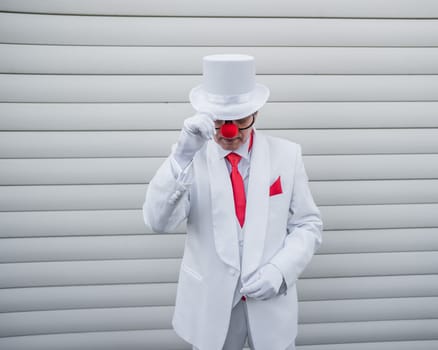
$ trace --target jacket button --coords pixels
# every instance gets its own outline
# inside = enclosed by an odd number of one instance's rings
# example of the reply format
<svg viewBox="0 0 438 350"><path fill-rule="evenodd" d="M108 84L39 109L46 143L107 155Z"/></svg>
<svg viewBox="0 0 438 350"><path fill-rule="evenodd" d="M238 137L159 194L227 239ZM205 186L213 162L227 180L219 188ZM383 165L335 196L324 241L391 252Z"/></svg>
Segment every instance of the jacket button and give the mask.
<svg viewBox="0 0 438 350"><path fill-rule="evenodd" d="M236 273L236 271L234 269L230 268L229 271L230 274L234 276Z"/></svg>
<svg viewBox="0 0 438 350"><path fill-rule="evenodd" d="M246 301L246 297L244 296L242 296L241 300L244 301Z"/></svg>

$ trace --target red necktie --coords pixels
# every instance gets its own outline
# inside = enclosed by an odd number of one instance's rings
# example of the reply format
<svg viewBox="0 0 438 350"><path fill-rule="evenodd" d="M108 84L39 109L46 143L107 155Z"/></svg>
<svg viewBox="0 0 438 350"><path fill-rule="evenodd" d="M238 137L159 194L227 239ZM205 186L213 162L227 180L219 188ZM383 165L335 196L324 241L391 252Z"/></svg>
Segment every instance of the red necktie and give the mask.
<svg viewBox="0 0 438 350"><path fill-rule="evenodd" d="M226 156L232 167L230 176L231 176L235 208L236 215L242 228L244 223L245 217L246 205L245 190L243 178L238 170L238 164L241 158L241 156L235 153L231 153Z"/></svg>

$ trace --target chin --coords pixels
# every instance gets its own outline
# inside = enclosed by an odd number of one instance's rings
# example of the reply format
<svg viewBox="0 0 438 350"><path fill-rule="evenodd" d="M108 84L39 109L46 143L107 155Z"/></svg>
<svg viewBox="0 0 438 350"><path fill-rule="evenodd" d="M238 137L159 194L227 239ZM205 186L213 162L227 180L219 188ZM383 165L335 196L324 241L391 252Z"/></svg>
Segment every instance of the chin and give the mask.
<svg viewBox="0 0 438 350"><path fill-rule="evenodd" d="M234 146L221 145L222 148L229 151L234 151L239 148Z"/></svg>

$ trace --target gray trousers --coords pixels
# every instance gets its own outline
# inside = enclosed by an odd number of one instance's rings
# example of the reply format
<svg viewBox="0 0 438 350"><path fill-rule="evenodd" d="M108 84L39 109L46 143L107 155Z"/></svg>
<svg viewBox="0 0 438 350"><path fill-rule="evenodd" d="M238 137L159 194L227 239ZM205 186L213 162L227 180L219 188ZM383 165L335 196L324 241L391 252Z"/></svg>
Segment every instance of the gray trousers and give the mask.
<svg viewBox="0 0 438 350"><path fill-rule="evenodd" d="M255 350L254 347L252 337L249 329L248 322L248 314L246 302L241 300L236 304L232 310L229 327L224 346L222 350L242 350L245 344L247 339L250 349ZM295 350L295 344L291 344L284 350ZM193 350L200 350L199 348L193 347Z"/></svg>

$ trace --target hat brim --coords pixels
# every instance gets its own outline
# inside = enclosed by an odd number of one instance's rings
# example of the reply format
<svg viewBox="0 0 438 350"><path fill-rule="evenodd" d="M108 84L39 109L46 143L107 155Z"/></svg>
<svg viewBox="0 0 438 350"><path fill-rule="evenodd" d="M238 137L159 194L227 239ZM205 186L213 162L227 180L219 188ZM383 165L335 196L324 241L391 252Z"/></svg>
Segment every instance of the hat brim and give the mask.
<svg viewBox="0 0 438 350"><path fill-rule="evenodd" d="M257 83L254 90L251 93L249 101L242 103L218 104L208 100L206 91L203 88L202 84L195 87L191 90L189 96L190 102L196 111L201 112L208 112L214 114L217 119L224 120L234 120L246 117L259 110L268 100L270 92L268 88L264 85Z"/></svg>

